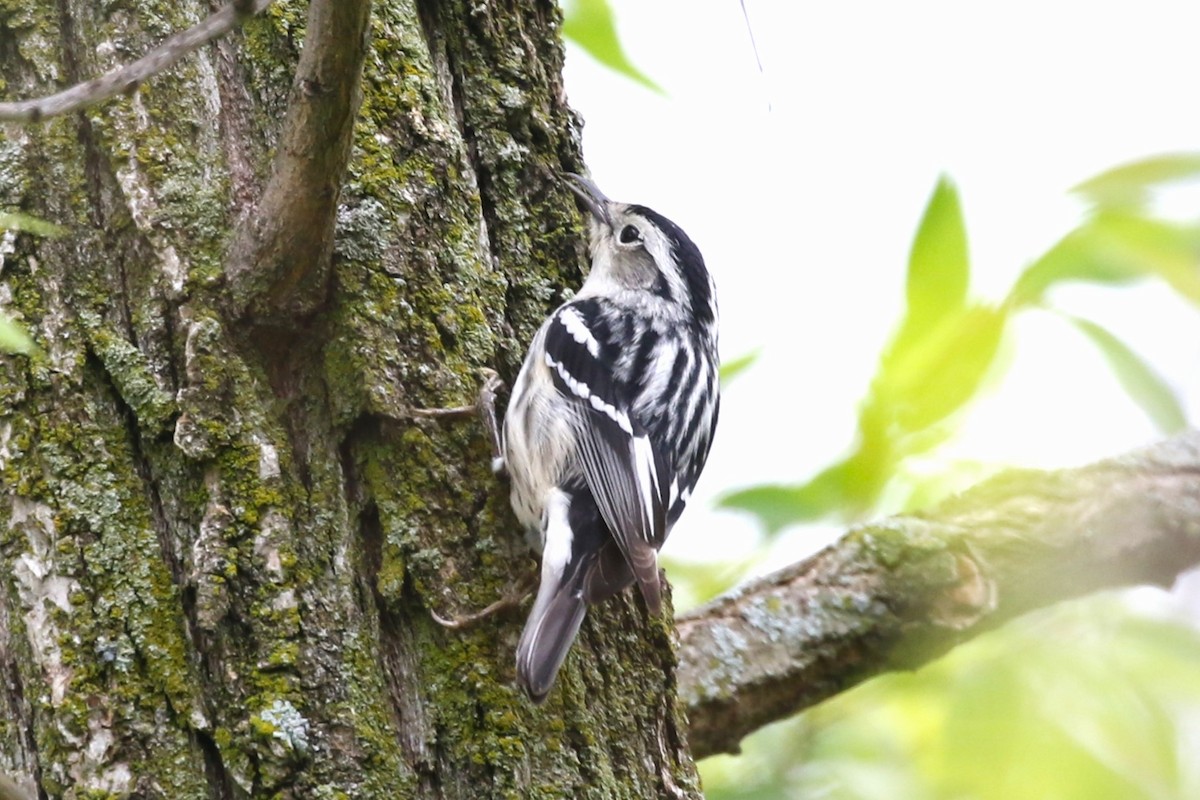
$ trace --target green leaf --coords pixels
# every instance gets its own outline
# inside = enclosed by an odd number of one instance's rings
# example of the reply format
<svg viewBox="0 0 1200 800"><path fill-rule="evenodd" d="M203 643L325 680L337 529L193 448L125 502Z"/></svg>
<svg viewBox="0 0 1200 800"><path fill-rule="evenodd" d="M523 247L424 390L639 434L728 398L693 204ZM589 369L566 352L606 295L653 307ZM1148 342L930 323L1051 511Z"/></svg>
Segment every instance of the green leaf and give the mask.
<svg viewBox="0 0 1200 800"><path fill-rule="evenodd" d="M1133 212L1107 209L1098 213L1070 233L1024 271L1014 286L1008 301L1010 305L1023 306L1041 302L1048 289L1061 282L1084 281L1107 284L1120 283L1146 276L1158 276L1184 297L1200 305L1200 225L1168 222Z"/></svg>
<svg viewBox="0 0 1200 800"><path fill-rule="evenodd" d="M1195 676L1200 639L1195 629L1183 623L1139 618L1125 595L1091 596L1038 611L974 639L913 673L892 672L841 694L805 713L806 736L792 736L794 750L776 754L780 760L806 765L783 796L857 798L969 798L976 800L1011 800L1015 798L1087 798L1091 800L1200 797L1200 774L1192 768L1187 740L1200 694Z"/></svg>
<svg viewBox="0 0 1200 800"><path fill-rule="evenodd" d="M637 68L626 55L618 38L613 11L606 0L568 0L564 8L563 35L580 46L585 51L603 65L653 91L664 95L663 89Z"/></svg>
<svg viewBox="0 0 1200 800"><path fill-rule="evenodd" d="M776 485L760 485L730 492L718 497L716 505L722 508L746 512L756 517L769 536L773 536L788 526L819 518L837 506L832 497L823 502L819 499L811 497L803 490L808 486Z"/></svg>
<svg viewBox="0 0 1200 800"><path fill-rule="evenodd" d="M1072 191L1101 206L1139 206L1145 201L1149 189L1159 184L1189 179L1200 178L1200 153L1180 153L1154 156L1114 167L1074 187Z"/></svg>
<svg viewBox="0 0 1200 800"><path fill-rule="evenodd" d="M0 212L0 230L16 230L23 231L46 237L58 236L64 234L64 228L25 214L10 212Z"/></svg>
<svg viewBox="0 0 1200 800"><path fill-rule="evenodd" d="M718 497L718 506L754 514L770 536L791 525L834 516L855 520L876 506L897 471L897 465L904 456L926 451L943 441L954 429L943 421L974 398L996 359L1008 319L1006 309L977 305L960 310L922 338L903 349L886 354L859 416L857 445L851 454L802 485L758 485Z"/></svg>
<svg viewBox="0 0 1200 800"><path fill-rule="evenodd" d="M687 561L667 556L660 556L660 564L671 577L674 610L679 614L707 602L720 595L731 590L744 580L762 554L755 552L749 556L731 561Z"/></svg>
<svg viewBox="0 0 1200 800"><path fill-rule="evenodd" d="M760 354L760 350L753 350L723 362L720 367L719 375L722 388L727 387L732 381L756 362Z"/></svg>
<svg viewBox="0 0 1200 800"><path fill-rule="evenodd" d="M65 232L63 228L28 215L14 212L0 212L0 230L18 230L46 237L58 236ZM32 353L37 347L30 338L23 327L0 313L0 351L15 353Z"/></svg>
<svg viewBox="0 0 1200 800"><path fill-rule="evenodd" d="M1098 214L1094 221L1099 248L1107 249L1113 259L1122 259L1147 275L1156 275L1165 281L1181 295L1196 304L1200 304L1200 225L1173 223L1136 214L1107 211Z"/></svg>
<svg viewBox="0 0 1200 800"><path fill-rule="evenodd" d="M718 507L747 512L756 517L763 526L768 536L773 536L788 526L834 515L842 510L847 501L846 480L853 470L849 459L826 469L803 485L762 485L729 492L717 498L716 503Z"/></svg>
<svg viewBox="0 0 1200 800"><path fill-rule="evenodd" d="M35 349L35 345L25 331L24 328L4 315L0 315L0 351L16 353L30 353Z"/></svg>
<svg viewBox="0 0 1200 800"><path fill-rule="evenodd" d="M994 312L981 306L967 308L966 303L970 274L966 232L957 191L949 178L941 177L927 205L910 252L907 277L907 312L883 357L871 390L887 409L887 416L915 417L903 427L911 432L941 419L968 399L977 384L973 374L976 370L962 367L980 364L979 376L990 361L1003 325ZM959 346L964 336L973 337L966 349ZM983 323L985 337L979 337Z"/></svg>
<svg viewBox="0 0 1200 800"><path fill-rule="evenodd" d="M1068 315L1062 315L1089 338L1100 350L1124 390L1146 413L1164 435L1178 432L1187 426L1186 416L1177 397L1162 377L1136 353L1109 331L1092 321Z"/></svg>
<svg viewBox="0 0 1200 800"><path fill-rule="evenodd" d="M899 341L885 353L862 415L876 414L891 421L896 428L896 435L915 433L943 420L973 398L995 359L1007 322L1006 309L974 304L943 320L919 340Z"/></svg>
<svg viewBox="0 0 1200 800"><path fill-rule="evenodd" d="M939 180L923 214L910 252L907 276L907 312L903 327L912 329L909 335L917 336L935 326L947 316L961 309L965 302L970 278L967 238L959 197L954 184L943 175Z"/></svg>
<svg viewBox="0 0 1200 800"><path fill-rule="evenodd" d="M1059 283L1077 281L1105 284L1121 284L1137 279L1142 274L1135 266L1098 246L1088 222L1065 236L1022 272L1009 295L1008 304L1017 307L1041 304L1048 290Z"/></svg>

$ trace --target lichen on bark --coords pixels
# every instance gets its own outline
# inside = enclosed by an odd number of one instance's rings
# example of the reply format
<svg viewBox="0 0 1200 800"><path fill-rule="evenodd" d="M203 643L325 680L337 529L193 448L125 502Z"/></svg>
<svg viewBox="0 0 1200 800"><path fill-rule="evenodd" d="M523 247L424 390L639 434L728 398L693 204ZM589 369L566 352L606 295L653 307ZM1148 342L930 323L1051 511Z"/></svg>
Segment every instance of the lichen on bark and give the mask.
<svg viewBox="0 0 1200 800"><path fill-rule="evenodd" d="M37 356L0 356L0 471L7 524L0 526L0 673L18 676L2 688L13 717L2 724L0 768L36 783L47 796L240 797L697 797L699 790L675 700L669 627L629 596L592 612L551 702L535 709L512 686L512 656L521 614L503 614L465 631L443 630L429 615L472 611L509 590L533 563L489 465L491 446L473 418L424 418L411 410L472 402L483 366L513 378L526 340L543 316L581 278L582 248L574 205L556 173L580 167L577 120L563 102L558 5L543 0L497 3L373 2L358 111L327 264L306 265L295 314L255 314L254 281L229 280L229 248L269 182L312 6L288 0L123 98L71 118L0 132L0 201L70 228L59 239L7 238L0 268L0 306L27 326L43 349ZM5 92L25 98L109 68L207 13L208 3L142 1L109 7L67 0L0 7L0 28L15 44L0 53Z"/></svg>

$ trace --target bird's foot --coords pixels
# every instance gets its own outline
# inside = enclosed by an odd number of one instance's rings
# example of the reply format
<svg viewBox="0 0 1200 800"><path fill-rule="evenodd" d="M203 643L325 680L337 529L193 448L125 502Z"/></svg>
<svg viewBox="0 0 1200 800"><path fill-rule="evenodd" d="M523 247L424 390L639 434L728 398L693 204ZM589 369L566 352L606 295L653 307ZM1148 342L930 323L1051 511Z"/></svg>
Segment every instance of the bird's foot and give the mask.
<svg viewBox="0 0 1200 800"><path fill-rule="evenodd" d="M537 573L536 569L528 572L505 596L476 612L458 616L444 617L430 608L430 614L433 620L443 627L453 630L459 630L464 629L499 613L519 607L531 591L536 580Z"/></svg>
<svg viewBox="0 0 1200 800"><path fill-rule="evenodd" d="M478 397L474 403L466 405L447 407L421 408L411 407L405 410L410 417L441 418L460 418L478 413L491 441L493 451L492 468L495 473L502 473L504 468L501 437L496 408L496 394L504 385L497 372L489 368L481 368L482 383Z"/></svg>

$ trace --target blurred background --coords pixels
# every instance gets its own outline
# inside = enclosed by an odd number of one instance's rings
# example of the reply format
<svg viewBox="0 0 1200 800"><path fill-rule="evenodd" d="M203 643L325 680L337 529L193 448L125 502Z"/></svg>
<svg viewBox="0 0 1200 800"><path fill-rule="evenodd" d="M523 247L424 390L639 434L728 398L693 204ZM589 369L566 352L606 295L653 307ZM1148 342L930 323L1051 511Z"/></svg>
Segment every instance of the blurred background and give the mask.
<svg viewBox="0 0 1200 800"><path fill-rule="evenodd" d="M591 174L611 198L650 205L679 223L700 246L719 284L725 373L721 427L698 494L665 549L679 610L823 547L854 521L926 506L1007 466L1054 468L1086 463L1164 438L1200 420L1200 114L1193 87L1200 70L1200 7L1184 2L1094 4L1061 0L983 5L951 2L805 4L725 1L565 0L568 98L585 119L584 147ZM701 765L709 798L1200 798L1200 645L1187 593L1142 588L1090 598L1044 610L980 638L919 672L881 678L745 740L743 756L708 758Z"/></svg>

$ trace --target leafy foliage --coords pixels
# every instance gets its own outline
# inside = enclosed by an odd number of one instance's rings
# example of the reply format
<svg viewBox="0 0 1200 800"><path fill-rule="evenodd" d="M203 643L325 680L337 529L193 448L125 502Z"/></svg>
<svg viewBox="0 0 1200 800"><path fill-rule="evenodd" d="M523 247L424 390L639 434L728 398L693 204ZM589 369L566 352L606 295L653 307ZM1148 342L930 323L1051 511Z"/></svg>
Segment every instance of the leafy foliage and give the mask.
<svg viewBox="0 0 1200 800"><path fill-rule="evenodd" d="M1165 184L1190 179L1200 178L1200 153L1183 153L1158 155L1117 166L1076 186L1073 191L1083 196L1099 207L1112 207L1125 206L1142 207L1147 203L1149 189Z"/></svg>
<svg viewBox="0 0 1200 800"><path fill-rule="evenodd" d="M23 231L42 236L59 236L63 231L60 227L24 214L5 212L0 212L0 231ZM30 353L36 350L36 346L30 338L24 328L3 314L0 314L0 352L21 353Z"/></svg>
<svg viewBox="0 0 1200 800"><path fill-rule="evenodd" d="M657 93L663 93L663 89L634 65L625 53L617 34L615 17L607 0L568 0L564 5L563 36L574 42L599 62L614 71Z"/></svg>
<svg viewBox="0 0 1200 800"><path fill-rule="evenodd" d="M898 344L908 339L919 339L931 328L944 322L946 318L962 310L966 301L970 278L970 269L967 240L960 202L956 188L944 175L938 182L918 228L909 257L906 289L907 311L896 339Z"/></svg>
<svg viewBox="0 0 1200 800"><path fill-rule="evenodd" d="M886 675L745 740L743 756L711 758L702 764L708 796L717 800L799 797L863 800L1037 797L1058 800L1149 798L1173 800L1200 796L1200 773L1189 750L1200 715L1199 634L1195 627L1131 604L1131 594L1095 596L1032 614L973 640L916 673ZM1200 304L1200 221L1180 223L1158 218L1151 209L1152 189L1169 182L1200 177L1199 154L1156 157L1109 170L1074 190L1090 204L1085 220L1024 269L1001 303L991 304L971 299L969 256L961 207L953 183L939 179L918 227L908 263L905 312L884 352L859 411L854 445L847 455L802 484L749 487L724 496L723 505L751 512L771 535L795 523L830 517L852 519L875 511L907 479L910 500L927 506L939 496L909 476L909 465L947 440L981 389L1000 370L1011 321L1028 310L1049 310L1098 348L1121 388L1165 434L1185 428L1187 417L1169 384L1135 351L1098 321L1082 318L1052 305L1054 288L1072 281L1113 286L1157 278L1191 303Z"/></svg>
<svg viewBox="0 0 1200 800"><path fill-rule="evenodd" d="M0 351L15 353L29 353L34 349L34 345L24 328L5 316L0 315Z"/></svg>
<svg viewBox="0 0 1200 800"><path fill-rule="evenodd" d="M1200 776L1187 744L1200 707L1200 683L1194 677L1200 653L1200 632L1170 615L1162 592L1151 591L1158 615L1145 614L1145 601L1134 605L1131 593L1099 595L1037 612L963 645L915 673L892 673L859 686L791 721L759 733L747 743L749 752L771 755L746 770L724 756L706 763L705 786L712 800L746 800L750 798L819 797L834 800L931 800L957 798L992 800L1033 797L1072 800L1155 798L1161 800L1200 797Z"/></svg>
<svg viewBox="0 0 1200 800"><path fill-rule="evenodd" d="M829 517L852 520L877 511L886 492L903 475L906 459L931 451L952 436L965 411L997 368L1013 317L1024 311L1049 307L1048 293L1057 285L1076 280L1111 286L1150 277L1162 280L1188 301L1200 305L1200 222L1178 223L1157 218L1149 209L1150 190L1160 184L1200 176L1200 154L1157 157L1119 167L1081 184L1075 191L1092 204L1086 219L1022 272L1004 301L994 304L970 300L970 264L966 231L957 190L947 178L939 179L918 226L908 261L905 312L883 354L868 392L860 406L855 441L848 455L803 484L760 486L729 492L720 501L724 507L750 512L771 535L793 524ZM1163 432L1176 432L1188 422L1169 385L1126 345L1098 323L1064 314L1101 352L1121 386Z"/></svg>
<svg viewBox="0 0 1200 800"><path fill-rule="evenodd" d="M1108 330L1089 320L1067 316L1068 320L1089 338L1102 352L1118 380L1129 396L1139 404L1164 433L1180 432L1187 424L1186 416L1177 398L1163 378L1135 352Z"/></svg>
<svg viewBox="0 0 1200 800"><path fill-rule="evenodd" d="M1197 270L1197 255L1200 251L1200 225L1173 223L1152 218L1146 211L1099 207L1087 221L1071 232L1022 273L1009 297L1010 304L1019 307L1040 304L1050 288L1064 281L1085 281L1103 284L1118 284L1149 276L1158 276L1193 303L1200 303L1200 274Z"/></svg>
<svg viewBox="0 0 1200 800"><path fill-rule="evenodd" d="M1200 712L1200 634L1194 626L1133 604L1129 593L1091 597L1031 614L972 641L918 672L883 676L744 741L744 755L711 757L702 764L706 795L714 800L773 800L786 797L819 797L831 800L903 800L1043 798L1057 800L1181 800L1200 796L1200 774L1193 753ZM1120 385L1162 432L1176 432L1188 421L1170 386L1141 356L1100 323L1052 307L1052 290L1071 281L1114 286L1154 277L1194 304L1200 304L1200 221L1178 223L1159 218L1150 210L1154 189L1172 182L1200 178L1200 154L1170 154L1118 166L1074 187L1090 208L1086 219L1025 268L1001 302L972 300L968 239L958 192L948 178L939 179L919 223L907 264L906 307L859 408L855 440L847 455L801 484L756 486L728 493L721 504L752 513L770 535L796 523L828 518L853 519L878 510L890 488L906 479L911 461L945 442L983 387L1000 371L1013 318L1030 309L1050 309L1097 347ZM603 63L641 83L656 88L623 56L606 1L576 0L568 6L566 33ZM718 569L683 561L669 566L683 606L703 601L734 584L750 560ZM757 352L726 362L721 377L726 385L755 362ZM932 483L912 483L908 500L925 506L938 498Z"/></svg>
<svg viewBox="0 0 1200 800"><path fill-rule="evenodd" d="M739 356L725 361L721 364L719 374L721 385L725 387L746 370L755 363L759 356L759 351L754 350Z"/></svg>
<svg viewBox="0 0 1200 800"><path fill-rule="evenodd" d="M61 235L64 231L61 227L25 214L9 212L0 212L0 230L9 230L22 231L45 237L51 237Z"/></svg>

